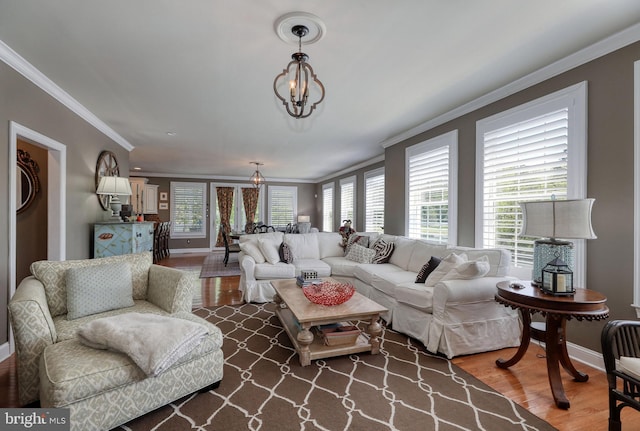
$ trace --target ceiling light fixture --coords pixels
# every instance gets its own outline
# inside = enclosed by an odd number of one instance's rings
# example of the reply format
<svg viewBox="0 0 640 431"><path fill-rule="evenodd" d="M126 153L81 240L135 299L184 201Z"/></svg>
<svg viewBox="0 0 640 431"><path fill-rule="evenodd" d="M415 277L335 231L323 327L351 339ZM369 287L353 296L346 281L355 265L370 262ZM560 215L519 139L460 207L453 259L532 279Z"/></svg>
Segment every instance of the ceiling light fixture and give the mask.
<svg viewBox="0 0 640 431"><path fill-rule="evenodd" d="M258 167L265 164L258 162L250 162L250 164L255 164L256 166L256 170L250 178L251 183L253 184L256 189L260 189L263 184L265 183L265 179L263 175L261 174Z"/></svg>
<svg viewBox="0 0 640 431"><path fill-rule="evenodd" d="M284 105L288 114L295 118L307 118L323 100L325 96L325 90L322 83L315 74L311 65L307 62L308 56L301 50L302 38L308 35L310 31L308 25L296 24L291 27L291 33L298 38L298 52L292 54L292 60L274 80L273 87L276 96ZM284 38L281 32L284 25L296 18L295 15L282 17L277 26L278 35ZM323 24L319 33L321 38L324 29ZM309 19L314 16L307 14L303 17ZM320 37L314 37L311 42L315 42ZM312 19L313 24L317 22Z"/></svg>

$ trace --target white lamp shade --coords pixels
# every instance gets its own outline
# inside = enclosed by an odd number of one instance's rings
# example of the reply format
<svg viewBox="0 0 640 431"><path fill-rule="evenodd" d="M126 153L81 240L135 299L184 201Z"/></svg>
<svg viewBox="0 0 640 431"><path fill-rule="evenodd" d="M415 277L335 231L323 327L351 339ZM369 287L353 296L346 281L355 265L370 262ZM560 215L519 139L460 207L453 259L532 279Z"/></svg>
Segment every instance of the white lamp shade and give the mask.
<svg viewBox="0 0 640 431"><path fill-rule="evenodd" d="M597 239L591 223L591 211L595 199L580 199L578 200L557 200L526 202L520 203L523 213L523 223L520 236L540 237L570 239Z"/></svg>
<svg viewBox="0 0 640 431"><path fill-rule="evenodd" d="M113 176L103 176L100 180L96 193L102 195L112 195L130 196L132 193L131 187L128 178Z"/></svg>
<svg viewBox="0 0 640 431"><path fill-rule="evenodd" d="M310 221L310 216L306 215L299 215L297 218L298 223L309 223Z"/></svg>

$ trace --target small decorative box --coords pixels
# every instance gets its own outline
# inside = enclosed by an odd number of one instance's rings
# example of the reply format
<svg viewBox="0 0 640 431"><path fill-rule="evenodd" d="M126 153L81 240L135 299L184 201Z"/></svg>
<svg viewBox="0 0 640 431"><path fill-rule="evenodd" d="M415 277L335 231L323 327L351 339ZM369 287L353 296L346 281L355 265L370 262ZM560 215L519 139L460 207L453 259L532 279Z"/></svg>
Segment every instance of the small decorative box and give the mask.
<svg viewBox="0 0 640 431"><path fill-rule="evenodd" d="M317 279L317 271L311 270L302 270L301 273L301 275L304 280L313 279Z"/></svg>

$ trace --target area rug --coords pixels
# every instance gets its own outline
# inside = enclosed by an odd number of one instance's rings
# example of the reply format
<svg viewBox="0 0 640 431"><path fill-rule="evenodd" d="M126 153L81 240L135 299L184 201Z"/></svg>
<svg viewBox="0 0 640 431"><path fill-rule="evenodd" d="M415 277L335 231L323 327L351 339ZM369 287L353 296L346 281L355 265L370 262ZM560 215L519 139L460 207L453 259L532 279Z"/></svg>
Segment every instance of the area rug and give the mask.
<svg viewBox="0 0 640 431"><path fill-rule="evenodd" d="M230 255L229 261L225 267L224 262L224 253L216 252L211 252L205 259L200 274L200 278L206 278L228 276L237 276L241 275L237 254Z"/></svg>
<svg viewBox="0 0 640 431"><path fill-rule="evenodd" d="M194 313L218 325L225 336L223 348L225 359L224 378L218 388L201 394L193 394L126 424L123 429L133 431L153 430L288 431L348 431L426 430L547 431L556 429L443 358L427 354L422 345L390 329L383 331L380 355L359 354L314 361L308 367L301 367L297 356L274 311L274 304L246 304L238 307L199 308Z"/></svg>

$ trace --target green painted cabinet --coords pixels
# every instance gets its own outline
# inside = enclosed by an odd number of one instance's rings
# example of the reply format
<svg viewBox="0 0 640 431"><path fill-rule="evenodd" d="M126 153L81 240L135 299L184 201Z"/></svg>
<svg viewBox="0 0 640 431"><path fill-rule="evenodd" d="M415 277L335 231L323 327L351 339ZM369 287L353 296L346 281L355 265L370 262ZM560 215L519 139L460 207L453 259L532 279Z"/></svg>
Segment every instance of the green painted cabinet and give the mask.
<svg viewBox="0 0 640 431"><path fill-rule="evenodd" d="M128 223L124 222L120 223L105 222L94 224L94 258L126 254L138 253L146 251L153 251L154 222L138 222Z"/></svg>

